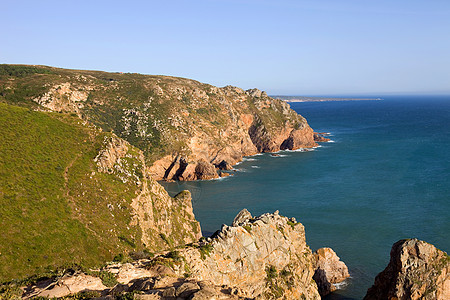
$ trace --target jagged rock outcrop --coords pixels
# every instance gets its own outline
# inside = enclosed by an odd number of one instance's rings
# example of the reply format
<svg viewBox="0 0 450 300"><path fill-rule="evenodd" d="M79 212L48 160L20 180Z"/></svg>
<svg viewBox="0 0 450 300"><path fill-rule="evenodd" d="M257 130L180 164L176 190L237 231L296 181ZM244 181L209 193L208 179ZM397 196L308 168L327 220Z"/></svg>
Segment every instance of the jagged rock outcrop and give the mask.
<svg viewBox="0 0 450 300"><path fill-rule="evenodd" d="M187 248L179 253L184 257L190 273L190 277L199 281L208 280L217 285L226 285L234 288L238 296L253 298L273 299L283 297L290 299L300 299L304 297L308 299L320 299L316 285L312 279L314 272L314 258L309 247L306 245L304 227L293 219L281 216L276 212L272 214L266 214L253 218L248 211L244 210L238 214L232 226L223 225L222 229L214 234L209 242L202 244L197 248Z"/></svg>
<svg viewBox="0 0 450 300"><path fill-rule="evenodd" d="M326 134L322 133L318 133L314 132L314 141L319 142L326 142L330 141L330 139L325 137L324 135Z"/></svg>
<svg viewBox="0 0 450 300"><path fill-rule="evenodd" d="M316 261L315 268L316 268L315 273L313 277L318 286L319 292L322 297L336 290L335 284L343 281L350 276L348 269L344 262L340 261L340 258L336 254L331 248L320 248L314 252L314 257Z"/></svg>
<svg viewBox="0 0 450 300"><path fill-rule="evenodd" d="M316 284L313 279L316 261L309 247L306 245L304 227L294 219L281 216L277 212L254 217L245 209L236 216L232 226L225 225L210 238L182 248L163 253L150 260L144 259L130 263L108 265L100 271L115 275L117 283L114 287L105 288L100 285L96 290L99 295L121 295L135 291L140 291L137 299L307 299L320 299ZM48 284L48 289L29 286L27 295L68 295L67 290L53 289L63 284L60 282Z"/></svg>
<svg viewBox="0 0 450 300"><path fill-rule="evenodd" d="M410 299L435 299L439 300L450 299L450 258L446 253L427 243L416 239L399 240L394 244L391 250L389 263L385 270L378 274L372 287L368 289L365 300L399 299L403 300Z"/></svg>
<svg viewBox="0 0 450 300"><path fill-rule="evenodd" d="M162 76L110 73L93 71L69 70L40 66L32 66L27 76L5 76L5 80L0 80L0 88L5 101L21 105L32 106L36 109L73 113L108 132L113 132L118 136L143 151L151 175L157 180L191 180L215 178L219 177L210 170L211 166L221 169L228 168L240 161L243 157L261 152L272 152L284 149L293 149L316 146L313 130L309 126L306 120L291 109L287 103L270 97L266 93L256 89L245 91L239 88L230 86L220 88L188 79ZM14 92L27 87L27 96L17 102ZM199 169L208 170L207 175L202 174ZM27 70L27 66L21 66L22 73ZM15 66L6 66L10 72Z"/></svg>

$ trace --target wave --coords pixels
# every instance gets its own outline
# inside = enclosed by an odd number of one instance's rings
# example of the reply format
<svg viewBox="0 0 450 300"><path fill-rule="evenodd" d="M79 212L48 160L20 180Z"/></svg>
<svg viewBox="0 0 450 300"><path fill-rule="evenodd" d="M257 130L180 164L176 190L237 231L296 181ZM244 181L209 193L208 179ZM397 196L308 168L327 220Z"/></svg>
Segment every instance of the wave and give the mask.
<svg viewBox="0 0 450 300"><path fill-rule="evenodd" d="M290 155L283 154L279 154L279 152L278 152L274 154L277 154L275 155L271 155L271 157L277 158L282 157L286 157Z"/></svg>
<svg viewBox="0 0 450 300"><path fill-rule="evenodd" d="M339 283L333 283L333 284L336 288L336 289L340 290L338 289L343 289L349 284L348 280L345 280Z"/></svg>
<svg viewBox="0 0 450 300"><path fill-rule="evenodd" d="M330 143L335 143L335 141L330 139L330 140L326 142Z"/></svg>
<svg viewBox="0 0 450 300"><path fill-rule="evenodd" d="M259 166L252 165L251 168L257 168L257 169L261 167Z"/></svg>
<svg viewBox="0 0 450 300"><path fill-rule="evenodd" d="M258 159L252 158L248 158L244 157L242 161L255 161Z"/></svg>

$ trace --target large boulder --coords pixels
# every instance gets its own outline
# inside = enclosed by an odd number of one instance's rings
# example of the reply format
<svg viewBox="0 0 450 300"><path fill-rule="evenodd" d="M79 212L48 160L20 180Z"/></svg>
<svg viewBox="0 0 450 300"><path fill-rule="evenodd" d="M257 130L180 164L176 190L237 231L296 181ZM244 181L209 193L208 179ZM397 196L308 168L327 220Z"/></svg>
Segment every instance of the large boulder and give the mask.
<svg viewBox="0 0 450 300"><path fill-rule="evenodd" d="M218 178L219 177L214 165L204 160L200 160L197 164L195 168L195 173L196 179L201 180L205 180Z"/></svg>

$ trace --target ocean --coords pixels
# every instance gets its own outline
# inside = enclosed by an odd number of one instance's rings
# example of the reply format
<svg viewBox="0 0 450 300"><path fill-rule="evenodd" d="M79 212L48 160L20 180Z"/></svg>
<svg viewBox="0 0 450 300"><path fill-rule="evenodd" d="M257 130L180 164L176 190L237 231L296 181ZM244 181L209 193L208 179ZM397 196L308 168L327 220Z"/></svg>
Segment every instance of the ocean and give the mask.
<svg viewBox="0 0 450 300"><path fill-rule="evenodd" d="M279 210L282 215L295 218L305 226L307 243L313 251L321 247L331 247L348 266L351 276L339 290L324 299L362 299L378 273L383 270L389 261L389 253L393 243L403 238L417 238L433 244L441 250L450 252L450 96L386 96L380 101L343 101L291 103L291 107L306 118L313 129L318 132L328 132L332 141L321 145L312 151L281 151L277 157L265 154L245 158L237 167L233 177L210 181L164 183L171 196L184 189L192 191L194 212L206 236L220 228L222 224L231 224L235 216L242 208L246 208L254 215Z"/></svg>

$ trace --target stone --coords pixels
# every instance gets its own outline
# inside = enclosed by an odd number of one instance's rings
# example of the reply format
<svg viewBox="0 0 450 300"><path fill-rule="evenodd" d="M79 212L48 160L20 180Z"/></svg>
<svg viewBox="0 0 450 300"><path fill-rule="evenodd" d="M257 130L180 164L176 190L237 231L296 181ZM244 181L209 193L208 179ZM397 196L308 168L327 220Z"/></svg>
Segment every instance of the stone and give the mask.
<svg viewBox="0 0 450 300"><path fill-rule="evenodd" d="M376 276L375 281L372 287L368 289L365 300L398 299L430 299L443 300L450 299L450 258L445 252L426 242L415 239L407 239L396 242L392 247L390 255L390 261L386 268Z"/></svg>
<svg viewBox="0 0 450 300"><path fill-rule="evenodd" d="M204 160L200 160L197 164L195 168L195 175L197 179L201 180L205 180L218 178L218 174L214 166L210 163Z"/></svg>
<svg viewBox="0 0 450 300"><path fill-rule="evenodd" d="M322 134L314 132L314 141L317 142L327 142L331 140L329 138L325 138Z"/></svg>
<svg viewBox="0 0 450 300"><path fill-rule="evenodd" d="M177 288L175 293L177 297L186 298L188 297L199 290L200 290L200 288L196 283L190 282L186 282Z"/></svg>
<svg viewBox="0 0 450 300"><path fill-rule="evenodd" d="M261 97L263 92L256 88L247 90L246 91L250 96L259 98Z"/></svg>
<svg viewBox="0 0 450 300"><path fill-rule="evenodd" d="M176 297L176 291L175 287L170 287L166 289L162 292L162 296L165 297L174 297L172 298Z"/></svg>
<svg viewBox="0 0 450 300"><path fill-rule="evenodd" d="M234 168L227 162L228 161L223 160L220 163L215 165L219 170L230 170Z"/></svg>
<svg viewBox="0 0 450 300"><path fill-rule="evenodd" d="M232 226L238 226L242 224L251 219L252 219L252 215L251 214L248 210L244 208L237 214L232 223Z"/></svg>
<svg viewBox="0 0 450 300"><path fill-rule="evenodd" d="M102 291L108 289L106 286L104 286L100 278L84 274L79 274L74 276L67 276L62 278L53 288L49 289L44 289L39 293L35 296L54 298L63 297L83 291Z"/></svg>
<svg viewBox="0 0 450 300"><path fill-rule="evenodd" d="M135 300L159 300L164 299L157 293L152 293L150 294L135 294L133 298Z"/></svg>
<svg viewBox="0 0 450 300"><path fill-rule="evenodd" d="M135 291L135 290L140 291L147 291L153 289L154 285L155 287L155 282L154 278L140 278L135 280L134 280L130 288L130 290Z"/></svg>

